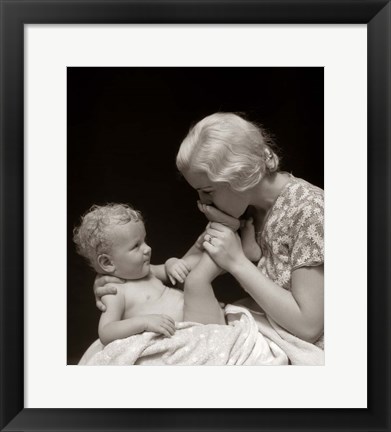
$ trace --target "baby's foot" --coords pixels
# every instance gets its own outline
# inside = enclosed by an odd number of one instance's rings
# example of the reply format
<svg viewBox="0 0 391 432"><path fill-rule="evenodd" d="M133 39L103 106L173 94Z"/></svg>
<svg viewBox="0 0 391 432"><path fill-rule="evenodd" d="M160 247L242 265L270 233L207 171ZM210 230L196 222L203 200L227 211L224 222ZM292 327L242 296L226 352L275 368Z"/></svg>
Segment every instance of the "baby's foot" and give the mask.
<svg viewBox="0 0 391 432"><path fill-rule="evenodd" d="M251 261L255 262L260 260L261 256L261 249L256 240L256 235L252 217L242 222L240 230L242 246L245 256Z"/></svg>
<svg viewBox="0 0 391 432"><path fill-rule="evenodd" d="M211 205L207 205L203 204L199 201L197 203L199 209L206 217L210 222L217 222L222 224L230 228L234 231L237 231L240 225L239 220L221 211L215 207Z"/></svg>

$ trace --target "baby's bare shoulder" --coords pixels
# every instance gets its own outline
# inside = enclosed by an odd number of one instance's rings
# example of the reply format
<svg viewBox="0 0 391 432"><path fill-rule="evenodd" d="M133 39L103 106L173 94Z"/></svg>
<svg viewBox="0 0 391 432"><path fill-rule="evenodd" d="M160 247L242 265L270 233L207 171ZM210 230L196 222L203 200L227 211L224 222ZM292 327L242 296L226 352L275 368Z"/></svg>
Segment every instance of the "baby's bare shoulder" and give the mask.
<svg viewBox="0 0 391 432"><path fill-rule="evenodd" d="M139 290L140 282L139 280L127 280L127 281L119 286L117 292L122 294L124 296L132 295L138 288Z"/></svg>

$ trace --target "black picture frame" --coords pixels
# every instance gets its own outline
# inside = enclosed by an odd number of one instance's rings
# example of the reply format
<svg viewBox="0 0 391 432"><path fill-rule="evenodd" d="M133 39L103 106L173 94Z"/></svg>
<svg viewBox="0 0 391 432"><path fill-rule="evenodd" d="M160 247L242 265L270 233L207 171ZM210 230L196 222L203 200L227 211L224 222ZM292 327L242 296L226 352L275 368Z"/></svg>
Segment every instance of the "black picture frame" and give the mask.
<svg viewBox="0 0 391 432"><path fill-rule="evenodd" d="M1 26L1 280L0 300L1 310L0 429L6 431L68 430L147 431L177 430L206 431L284 430L361 431L390 431L390 425L390 226L390 141L391 11L390 0L278 0L150 1L80 0L76 1L0 0ZM256 23L367 24L368 35L368 321L368 409L103 409L24 409L24 133L24 25L28 23L52 24L61 23L182 23ZM349 163L350 169L354 169L354 163Z"/></svg>

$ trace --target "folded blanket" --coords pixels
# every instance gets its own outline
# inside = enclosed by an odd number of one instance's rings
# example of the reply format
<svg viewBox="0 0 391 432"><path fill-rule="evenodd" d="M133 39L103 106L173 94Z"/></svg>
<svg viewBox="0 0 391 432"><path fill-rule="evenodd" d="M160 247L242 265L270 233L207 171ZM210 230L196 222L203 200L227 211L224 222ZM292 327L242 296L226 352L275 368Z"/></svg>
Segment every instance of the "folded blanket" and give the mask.
<svg viewBox="0 0 391 432"><path fill-rule="evenodd" d="M79 365L131 365L135 364L146 365L279 365L288 364L288 359L283 350L272 340L259 332L258 325L249 311L245 308L232 305L227 305L225 309L228 325L203 325L196 323L184 322L176 324L176 333L171 337L167 337L151 332L146 332L113 342L104 347L98 340L92 344L80 361Z"/></svg>
<svg viewBox="0 0 391 432"><path fill-rule="evenodd" d="M315 344L311 344L296 337L288 332L264 314L252 312L255 320L258 326L259 331L268 339L272 341L280 347L284 351L292 365L319 366L324 365L324 351L321 347L323 346L323 337Z"/></svg>
<svg viewBox="0 0 391 432"><path fill-rule="evenodd" d="M315 344L309 343L296 337L284 329L264 313L254 309L255 303L249 298L245 298L234 304L243 307L250 311L257 324L260 333L262 333L267 339L272 341L278 345L285 353L289 357L290 364L295 365L317 366L321 366L325 364L324 345L324 336L323 334Z"/></svg>

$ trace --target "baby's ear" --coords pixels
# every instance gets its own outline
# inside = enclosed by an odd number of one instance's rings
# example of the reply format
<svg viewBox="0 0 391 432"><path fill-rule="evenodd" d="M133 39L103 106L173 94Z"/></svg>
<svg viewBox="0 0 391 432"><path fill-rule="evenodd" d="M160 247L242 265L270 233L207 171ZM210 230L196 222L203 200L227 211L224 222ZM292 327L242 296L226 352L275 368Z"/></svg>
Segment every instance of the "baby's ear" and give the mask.
<svg viewBox="0 0 391 432"><path fill-rule="evenodd" d="M106 273L111 273L115 271L115 265L114 265L110 256L111 255L105 254L100 254L97 259L99 267Z"/></svg>

